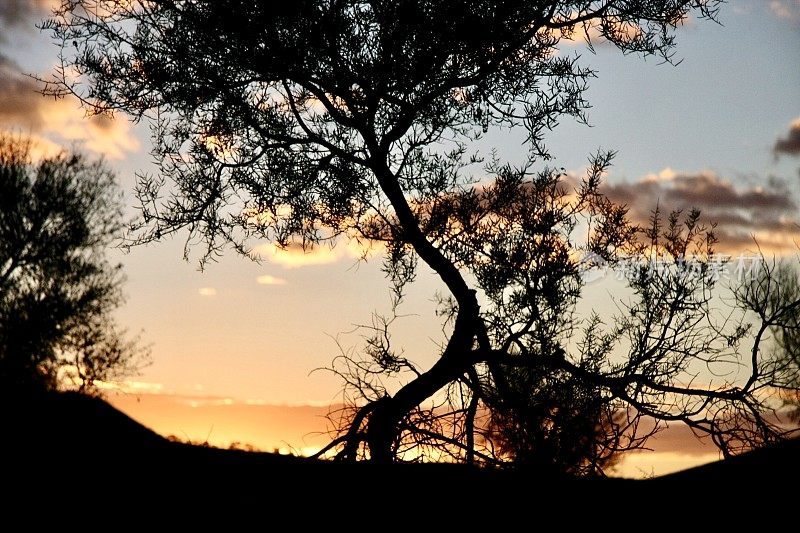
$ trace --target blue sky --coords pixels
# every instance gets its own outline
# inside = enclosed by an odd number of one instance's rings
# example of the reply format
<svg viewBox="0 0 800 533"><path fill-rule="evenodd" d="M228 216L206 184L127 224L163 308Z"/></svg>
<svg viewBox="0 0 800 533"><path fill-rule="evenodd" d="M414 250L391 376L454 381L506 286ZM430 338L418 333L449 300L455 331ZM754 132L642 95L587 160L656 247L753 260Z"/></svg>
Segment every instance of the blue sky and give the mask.
<svg viewBox="0 0 800 533"><path fill-rule="evenodd" d="M644 214L663 196L679 204L701 187L713 215L716 195L725 194L734 201L756 197L764 201L742 206L737 236L754 231L766 239L791 240L798 215L800 159L788 149L777 155L774 149L779 139L790 140L792 123L800 118L800 5L798 1L733 0L722 8L719 25L695 19L678 31L677 66L620 54L609 46L597 45L595 55L579 45L562 47L561 53L578 53L599 72L588 93L590 127L566 120L547 139L557 165L578 172L598 146L620 151L608 180L619 194L637 194L635 206ZM182 262L182 242L176 240L140 248L121 258L128 276L128 302L119 312L120 321L153 347L153 363L138 379L178 393L198 393L283 403L332 400L339 388L336 379L324 373L308 374L311 369L328 365L338 348L332 338L370 320L371 311L388 309L389 294L376 261L360 265L345 245L304 258L284 255L256 265L231 253L200 273L195 262ZM46 74L56 63L56 48L33 27L50 0L0 1L0 129L33 134L45 150L78 143L89 153L105 156L118 172L121 185L130 193L136 171L149 170L148 128L124 122L87 121L73 100L50 102L33 93L37 85L21 73ZM439 287L434 276L423 270L403 311L410 315L400 323L395 336L420 362L432 361L435 343L441 336L430 299ZM492 132L488 139L507 159L521 161L520 137L512 132ZM344 346L357 343L358 334L339 336ZM777 211L780 196L792 198ZM773 235L779 222L789 229Z"/></svg>

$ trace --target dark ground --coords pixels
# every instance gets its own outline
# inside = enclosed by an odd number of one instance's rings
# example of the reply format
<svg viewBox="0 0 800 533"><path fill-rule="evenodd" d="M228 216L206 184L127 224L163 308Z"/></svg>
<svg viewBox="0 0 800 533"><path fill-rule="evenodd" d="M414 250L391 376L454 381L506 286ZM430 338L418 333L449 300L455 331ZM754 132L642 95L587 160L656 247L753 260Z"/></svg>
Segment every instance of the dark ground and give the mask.
<svg viewBox="0 0 800 533"><path fill-rule="evenodd" d="M169 442L99 399L72 394L48 394L33 399L7 398L3 401L0 441L0 487L22 500L39 500L46 494L80 498L76 511L88 504L101 508L134 498L142 505L183 505L187 502L205 502L192 508L191 514L216 511L208 503L230 502L252 509L270 508L276 514L300 504L305 511L295 519L317 520L329 513L339 516L343 509L368 509L380 512L384 524L420 513L452 513L459 517L494 515L556 513L561 521L625 520L630 514L659 516L692 516L704 509L724 522L747 510L793 516L792 523L797 524L797 510L784 507L786 498L796 502L800 470L800 440L663 477L641 481L614 479L555 479L530 471L487 471L455 465L400 465L340 464L265 453L223 450ZM565 502L576 512L563 512Z"/></svg>

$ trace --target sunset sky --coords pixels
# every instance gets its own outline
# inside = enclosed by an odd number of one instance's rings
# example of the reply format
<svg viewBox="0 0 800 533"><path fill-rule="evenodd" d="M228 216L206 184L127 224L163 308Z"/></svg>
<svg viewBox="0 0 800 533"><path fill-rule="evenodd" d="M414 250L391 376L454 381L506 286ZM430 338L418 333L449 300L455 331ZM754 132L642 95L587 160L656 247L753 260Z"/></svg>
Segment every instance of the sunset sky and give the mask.
<svg viewBox="0 0 800 533"><path fill-rule="evenodd" d="M734 255L753 248L752 234L766 250L789 253L800 240L800 39L800 0L730 0L720 11L720 25L693 19L678 31L677 67L619 52L599 42L593 55L581 44L562 44L560 53L582 53L584 63L599 71L588 93L590 127L565 120L547 139L558 166L580 173L588 155L600 147L620 151L607 181L610 196L631 206L633 217L644 218L658 201L664 208L699 206L710 220L720 221L721 248ZM354 326L369 323L372 311L387 311L390 295L378 261L358 262L358 251L344 243L331 250L279 252L264 244L265 262L257 264L231 253L199 272L196 253L183 262L183 240L177 239L116 254L126 269L128 302L119 310L118 320L152 347L152 363L114 400L119 407L162 433L219 443L247 441L261 448L314 448L325 440L307 433L325 429L325 406L338 402L339 383L329 372L309 372L329 365L339 348L357 345L360 337ZM87 119L75 100L47 100L36 93L39 84L25 74L47 76L56 63L57 47L34 27L55 0L0 0L0 130L33 135L40 153L52 153L62 147L79 146L92 155L105 157L118 174L133 216L135 173L152 171L148 125L128 123L124 117ZM433 361L442 335L431 297L442 287L431 271L423 270L411 291L393 338L422 365ZM717 457L712 448L697 448L683 431L675 429L656 446L657 452L629 461L625 474L660 472ZM486 145L513 162L522 160L521 136L491 131ZM585 305L603 309L605 291L593 286Z"/></svg>

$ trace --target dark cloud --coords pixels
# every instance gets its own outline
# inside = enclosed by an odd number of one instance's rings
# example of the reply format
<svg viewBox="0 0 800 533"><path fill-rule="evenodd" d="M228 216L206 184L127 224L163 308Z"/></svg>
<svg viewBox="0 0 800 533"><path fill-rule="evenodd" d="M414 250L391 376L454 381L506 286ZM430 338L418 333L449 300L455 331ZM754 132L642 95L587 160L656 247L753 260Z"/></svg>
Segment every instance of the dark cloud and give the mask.
<svg viewBox="0 0 800 533"><path fill-rule="evenodd" d="M667 197L670 201L693 205L699 208L709 210L719 210L738 209L744 207L750 210L772 211L776 210L783 212L796 210L796 204L787 194L786 188L777 183L773 183L770 190L762 188L753 188L742 190L738 190L729 182L723 180L712 174L678 175L673 182L673 186Z"/></svg>
<svg viewBox="0 0 800 533"><path fill-rule="evenodd" d="M59 145L63 146L67 143L79 142L92 152L100 153L115 159L123 158L126 152L136 151L140 144L131 131L129 123L125 120L115 120L106 115L97 115L87 118L85 112L74 98L55 99L42 96L40 82L22 73L21 67L0 52L0 132L9 131L31 135L34 141L34 145L40 147L39 156L49 153L57 153Z"/></svg>
<svg viewBox="0 0 800 533"><path fill-rule="evenodd" d="M53 0L0 0L0 43L9 44L12 40L11 32L21 30L35 31L37 23L48 16L53 4Z"/></svg>
<svg viewBox="0 0 800 533"><path fill-rule="evenodd" d="M24 75L22 67L3 53L0 48L0 127L12 127L35 132L41 130L43 126L42 106L40 88L36 81ZM14 33L26 29L35 30L35 24L47 15L53 0L0 0L0 42L6 50L14 44Z"/></svg>
<svg viewBox="0 0 800 533"><path fill-rule="evenodd" d="M60 107L70 106L74 103L63 100L58 101L61 105L53 105L54 99L44 97L41 93L42 85L39 81L22 73L22 69L16 62L0 54L0 128L5 127L18 128L34 133L40 132L47 128L47 120L59 117L52 117L53 113L58 113ZM118 125L109 115L96 115L86 119L98 132L112 134Z"/></svg>
<svg viewBox="0 0 800 533"><path fill-rule="evenodd" d="M51 9L58 4L60 0L0 0L0 132L9 131L31 136L40 156L56 152L67 143L80 143L88 150L116 159L124 157L126 152L138 150L139 142L132 133L129 122L123 120L113 120L110 116L100 115L88 117L75 98L55 99L41 96L42 84L24 73L27 71L8 56L13 45L22 46L28 39L19 37L27 30L34 31L36 23L47 17Z"/></svg>
<svg viewBox="0 0 800 533"><path fill-rule="evenodd" d="M781 155L800 156L800 118L791 124L789 132L785 138L779 138L772 149L776 156Z"/></svg>
<svg viewBox="0 0 800 533"><path fill-rule="evenodd" d="M115 126L114 120L111 116L102 114L103 115L95 115L89 118L97 129L107 132L111 132Z"/></svg>
<svg viewBox="0 0 800 533"><path fill-rule="evenodd" d="M791 247L793 239L800 238L800 209L784 181L772 178L763 186L738 186L712 173L698 173L650 177L631 183L607 183L603 190L613 201L627 205L632 219L640 225L646 225L656 205L665 214L675 210L701 209L704 222L718 224L716 232L720 240L719 250L741 250L754 247L753 235L767 247L778 247L778 241Z"/></svg>
<svg viewBox="0 0 800 533"><path fill-rule="evenodd" d="M42 106L44 98L39 92L40 88L37 82L31 78L20 73L21 69L16 63L0 54L0 125L12 125L19 128L36 132L41 130L43 126Z"/></svg>

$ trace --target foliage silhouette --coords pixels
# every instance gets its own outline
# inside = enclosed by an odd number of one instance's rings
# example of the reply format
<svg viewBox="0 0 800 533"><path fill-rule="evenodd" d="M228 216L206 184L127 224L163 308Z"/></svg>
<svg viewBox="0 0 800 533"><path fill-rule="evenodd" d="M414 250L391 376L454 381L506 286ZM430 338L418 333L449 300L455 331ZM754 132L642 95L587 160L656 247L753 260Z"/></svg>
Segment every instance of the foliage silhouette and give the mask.
<svg viewBox="0 0 800 533"><path fill-rule="evenodd" d="M563 116L584 120L586 86L595 73L557 46L568 38L605 39L623 52L672 59L675 29L692 13L713 20L718 0L427 1L417 0L259 2L242 0L198 0L112 1L74 0L65 2L46 25L61 45L62 66L48 89L51 95L77 94L94 113L121 111L153 123L154 153L161 166L158 176L142 176L137 190L143 212L136 242L147 242L188 229L187 247L199 238L205 243L204 261L216 259L229 244L246 255L261 240L306 247L345 238L385 249L385 270L398 306L421 261L439 275L448 293L440 297L440 314L447 337L434 364L425 370L393 347L390 329L395 317L377 317L361 355L345 350L332 368L344 379L347 404L331 447L340 459L370 458L375 461L437 459L502 464L511 459L545 465L564 473L599 473L616 452L638 447L668 421L682 421L701 434L710 434L725 454L777 440L784 432L763 415L770 408L762 393L778 378L760 365L757 341L753 360L740 358L738 348L750 330L734 320L718 323L711 302L714 233L700 224L699 213L655 215L649 229L631 225L624 208L605 199L599 185L614 153L600 151L591 157L585 177L578 180L551 166L543 137ZM587 268L600 263L615 264L623 259L633 267L629 280L631 296L613 325L576 313ZM522 128L528 138L529 162L520 168L479 157L473 146L491 128ZM666 267L653 272L649 258L659 252ZM639 425L644 416L656 420L655 427ZM748 368L743 381L730 370Z"/></svg>
<svg viewBox="0 0 800 533"><path fill-rule="evenodd" d="M30 158L30 141L3 134L0 138L0 384L7 393L65 388L92 391L97 380L110 380L132 372L146 354L134 341L126 340L114 323L111 313L122 301L120 265L111 264L105 257L106 248L118 238L123 227L120 195L111 172L101 162L88 162L82 155L65 153L33 163Z"/></svg>
<svg viewBox="0 0 800 533"><path fill-rule="evenodd" d="M784 402L784 407L790 408L790 416L796 422L800 421L800 283L796 264L785 259L780 261L774 259L771 264L764 263L763 269L741 286L737 294L740 304L757 312L763 328L762 336L770 338L770 350L761 362L765 369L778 377L771 385L775 390L776 396Z"/></svg>

